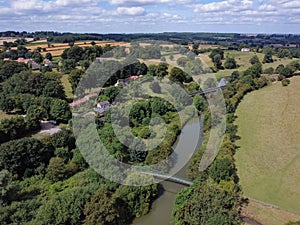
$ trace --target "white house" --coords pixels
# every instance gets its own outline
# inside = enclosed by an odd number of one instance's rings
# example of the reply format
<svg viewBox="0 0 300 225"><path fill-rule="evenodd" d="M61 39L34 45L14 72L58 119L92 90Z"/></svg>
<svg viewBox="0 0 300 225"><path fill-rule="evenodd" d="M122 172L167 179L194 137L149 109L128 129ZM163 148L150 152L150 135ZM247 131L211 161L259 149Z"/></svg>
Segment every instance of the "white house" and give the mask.
<svg viewBox="0 0 300 225"><path fill-rule="evenodd" d="M220 88L227 86L227 82L225 78L222 78L218 84L217 87Z"/></svg>
<svg viewBox="0 0 300 225"><path fill-rule="evenodd" d="M107 101L103 101L105 102L100 102L98 103L96 108L94 109L97 113L102 114L106 113L111 107L109 102Z"/></svg>
<svg viewBox="0 0 300 225"><path fill-rule="evenodd" d="M45 59L44 62L44 66L52 68L53 66L53 62L51 60L47 59Z"/></svg>
<svg viewBox="0 0 300 225"><path fill-rule="evenodd" d="M105 102L100 102L97 104L97 108L101 109L105 109L110 108L110 103L107 101L103 101Z"/></svg>
<svg viewBox="0 0 300 225"><path fill-rule="evenodd" d="M242 47L241 52L250 52L252 50L249 48L243 48Z"/></svg>

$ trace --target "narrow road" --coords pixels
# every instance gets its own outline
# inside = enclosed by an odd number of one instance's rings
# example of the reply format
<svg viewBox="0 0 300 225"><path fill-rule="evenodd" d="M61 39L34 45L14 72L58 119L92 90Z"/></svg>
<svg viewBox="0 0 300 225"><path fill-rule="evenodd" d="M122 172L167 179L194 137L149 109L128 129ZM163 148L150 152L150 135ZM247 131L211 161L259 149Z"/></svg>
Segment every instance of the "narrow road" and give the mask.
<svg viewBox="0 0 300 225"><path fill-rule="evenodd" d="M57 126L56 126L48 121L41 121L41 128L40 132L37 133L39 134L46 133L50 133L48 134L52 135L59 132L60 131L62 130Z"/></svg>

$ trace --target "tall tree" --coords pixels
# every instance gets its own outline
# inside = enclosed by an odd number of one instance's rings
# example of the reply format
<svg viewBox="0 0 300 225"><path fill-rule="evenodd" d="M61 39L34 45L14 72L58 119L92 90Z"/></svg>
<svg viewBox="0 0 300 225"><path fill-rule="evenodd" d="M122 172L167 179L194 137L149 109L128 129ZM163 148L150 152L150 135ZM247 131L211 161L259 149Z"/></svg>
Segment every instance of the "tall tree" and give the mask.
<svg viewBox="0 0 300 225"><path fill-rule="evenodd" d="M69 75L68 79L72 87L72 92L75 93L77 86L81 79L84 72L85 71L81 70L75 69L74 71L73 69Z"/></svg>
<svg viewBox="0 0 300 225"><path fill-rule="evenodd" d="M250 59L250 63L253 65L260 62L260 61L257 55L256 54Z"/></svg>
<svg viewBox="0 0 300 225"><path fill-rule="evenodd" d="M220 48L215 48L217 49L213 49L209 56L212 60L213 60L216 55L220 55L222 61L224 58L224 51Z"/></svg>
<svg viewBox="0 0 300 225"><path fill-rule="evenodd" d="M227 224L236 225L241 224L240 217L237 210L239 201L234 191L228 191L224 190L214 183L208 182L201 182L203 183L193 185L192 187L187 188L180 192L175 201L175 206L173 210L173 218L174 224L179 225L183 225L187 224L191 225L208 224L206 225L223 224Z"/></svg>
<svg viewBox="0 0 300 225"><path fill-rule="evenodd" d="M235 59L231 57L227 57L224 63L224 67L227 69L233 69L237 68L237 64Z"/></svg>
<svg viewBox="0 0 300 225"><path fill-rule="evenodd" d="M53 60L51 59L53 58L51 53L47 52L49 53L46 53L45 58L49 60Z"/></svg>
<svg viewBox="0 0 300 225"><path fill-rule="evenodd" d="M59 193L54 195L43 204L39 209L37 213L37 217L33 224L49 225L47 224L58 225L65 224L72 225L76 225L81 223L84 218L83 209L85 204L88 200L91 194L89 189L85 187L76 187L71 189L67 189Z"/></svg>
<svg viewBox="0 0 300 225"><path fill-rule="evenodd" d="M0 83L11 77L15 74L22 72L20 71L24 71L28 70L28 68L24 63L20 63L13 61L0 61Z"/></svg>
<svg viewBox="0 0 300 225"><path fill-rule="evenodd" d="M50 113L51 117L59 122L67 123L71 117L71 113L70 108L68 104L65 100L58 99L54 99L52 102Z"/></svg>
<svg viewBox="0 0 300 225"><path fill-rule="evenodd" d="M68 177L68 169L66 164L65 164L63 159L59 157L54 157L52 158L51 158L48 166L46 170L46 178L47 178L53 182L56 182L64 179Z"/></svg>
<svg viewBox="0 0 300 225"><path fill-rule="evenodd" d="M158 67L157 65L157 69L156 73L158 77L163 78L168 75L168 65L165 63L159 63Z"/></svg>
<svg viewBox="0 0 300 225"><path fill-rule="evenodd" d="M222 59L221 55L217 54L213 57L213 61L214 65L217 69L222 69L223 68L222 65Z"/></svg>
<svg viewBox="0 0 300 225"><path fill-rule="evenodd" d="M150 209L152 201L154 200L158 193L158 185L156 184L151 184L153 185L145 186L131 186L123 185L118 188L115 194L125 202L129 205L128 206L130 213L136 217L139 217L148 213ZM133 174L127 178L125 182L128 182L128 184L132 184L130 183L138 180L142 182L144 180L149 179L148 176L144 176L139 174Z"/></svg>
<svg viewBox="0 0 300 225"><path fill-rule="evenodd" d="M273 61L273 57L272 59L273 52L271 48L266 48L264 51L265 55L264 56L263 63L272 63Z"/></svg>
<svg viewBox="0 0 300 225"><path fill-rule="evenodd" d="M45 146L38 140L31 138L24 138L17 140L11 141L0 145L0 169L6 169L12 173L16 174L20 177L24 176L29 176L33 174L37 174L38 172L36 169L40 166L47 164L52 154L51 149Z"/></svg>
<svg viewBox="0 0 300 225"><path fill-rule="evenodd" d="M43 92L43 96L45 97L49 97L56 98L65 99L66 97L65 93L64 88L61 83L55 80L51 80L53 81L49 81L45 86Z"/></svg>
<svg viewBox="0 0 300 225"><path fill-rule="evenodd" d="M89 225L93 225L97 224L102 225L124 225L129 224L132 218L128 211L126 204L119 198L114 195L109 191L107 191L104 187L100 187L92 197L90 201L86 204L84 208L85 220L85 224Z"/></svg>

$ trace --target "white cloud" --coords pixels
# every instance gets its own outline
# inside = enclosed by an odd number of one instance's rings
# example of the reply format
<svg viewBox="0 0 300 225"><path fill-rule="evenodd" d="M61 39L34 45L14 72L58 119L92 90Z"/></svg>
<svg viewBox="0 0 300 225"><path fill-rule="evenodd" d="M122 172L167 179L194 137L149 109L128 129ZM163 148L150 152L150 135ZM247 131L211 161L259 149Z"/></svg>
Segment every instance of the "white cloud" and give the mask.
<svg viewBox="0 0 300 225"><path fill-rule="evenodd" d="M117 13L121 15L135 16L142 15L145 13L145 9L141 7L118 7L117 9Z"/></svg>
<svg viewBox="0 0 300 225"><path fill-rule="evenodd" d="M259 6L258 10L267 11L275 11L277 8L273 5L267 4L263 4Z"/></svg>
<svg viewBox="0 0 300 225"><path fill-rule="evenodd" d="M12 0L4 2L0 0L0 17L2 30L8 29L10 30L20 27L20 29L49 30L64 29L67 31L71 26L76 32L76 29L88 30L90 26L92 31L94 31L94 27L106 29L108 27L114 27L114 32L130 30L140 32L139 27L148 27L151 32L155 24L155 29L162 29L161 31L170 31L179 29L186 30L190 27L196 27L199 32L203 24L211 25L214 30L218 25L222 28L221 24L237 27L244 24L244 27L260 25L279 27L280 26L290 30L300 23L300 0L213 0L209 1L197 0L96 0ZM127 27L122 27L123 24L128 24ZM298 29L295 29L295 33L299 33Z"/></svg>
<svg viewBox="0 0 300 225"><path fill-rule="evenodd" d="M87 4L89 5L93 4L94 5L96 3L100 2L100 0L56 0L55 3L55 4L64 6L81 5L83 6Z"/></svg>
<svg viewBox="0 0 300 225"><path fill-rule="evenodd" d="M110 0L109 2L114 5L123 6L137 6L152 5L168 3L169 4L185 4L191 2L191 0Z"/></svg>
<svg viewBox="0 0 300 225"><path fill-rule="evenodd" d="M46 11L50 9L51 9L51 4L50 2L46 2L37 0L18 0L16 1L12 1L11 5L12 9L16 10L17 11L22 11L37 10Z"/></svg>
<svg viewBox="0 0 300 225"><path fill-rule="evenodd" d="M300 1L299 0L295 1L296 0L292 1L285 2L281 5L285 8L300 8Z"/></svg>
<svg viewBox="0 0 300 225"><path fill-rule="evenodd" d="M253 5L253 1L251 0L240 0L242 1L236 0L224 0L226 1L217 2L213 2L205 4L198 4L194 6L194 12L211 12L230 11L238 11L250 9Z"/></svg>
<svg viewBox="0 0 300 225"><path fill-rule="evenodd" d="M3 7L2 9L1 7L0 14L1 15L6 15L10 13L11 13L11 9L7 7Z"/></svg>

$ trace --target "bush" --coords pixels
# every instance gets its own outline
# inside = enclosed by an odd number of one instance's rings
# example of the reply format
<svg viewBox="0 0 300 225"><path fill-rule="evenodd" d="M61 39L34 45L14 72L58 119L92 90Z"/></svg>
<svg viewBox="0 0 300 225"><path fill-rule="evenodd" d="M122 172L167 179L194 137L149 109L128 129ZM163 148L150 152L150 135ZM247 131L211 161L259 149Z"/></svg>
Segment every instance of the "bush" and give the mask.
<svg viewBox="0 0 300 225"><path fill-rule="evenodd" d="M218 183L222 180L229 181L232 177L234 174L234 170L232 162L226 157L224 158L215 160L211 167L210 166L209 173L210 177L211 177Z"/></svg>
<svg viewBox="0 0 300 225"><path fill-rule="evenodd" d="M51 158L48 166L46 170L46 179L47 177L50 181L55 182L62 180L68 177L68 169L66 164L65 164L63 159L58 157L53 157L55 158Z"/></svg>
<svg viewBox="0 0 300 225"><path fill-rule="evenodd" d="M288 79L284 79L281 81L283 87L284 86L288 86L290 84L290 80Z"/></svg>

